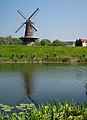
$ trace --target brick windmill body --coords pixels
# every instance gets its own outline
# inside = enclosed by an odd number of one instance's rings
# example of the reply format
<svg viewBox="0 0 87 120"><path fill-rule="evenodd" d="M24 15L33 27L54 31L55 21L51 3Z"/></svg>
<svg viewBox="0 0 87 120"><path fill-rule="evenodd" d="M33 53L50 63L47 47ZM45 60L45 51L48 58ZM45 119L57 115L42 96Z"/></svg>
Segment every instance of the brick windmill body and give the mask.
<svg viewBox="0 0 87 120"><path fill-rule="evenodd" d="M37 30L34 26L34 24L31 20L31 19L39 10L39 8L38 8L32 13L34 14L30 14L32 15L27 19L26 18L20 10L17 10L17 12L27 21L25 22L17 29L15 33L17 33L25 24L25 33L24 37L20 37L19 39L21 39L23 43L23 45L32 45L32 43L33 43L39 38L34 36L34 31L38 31Z"/></svg>

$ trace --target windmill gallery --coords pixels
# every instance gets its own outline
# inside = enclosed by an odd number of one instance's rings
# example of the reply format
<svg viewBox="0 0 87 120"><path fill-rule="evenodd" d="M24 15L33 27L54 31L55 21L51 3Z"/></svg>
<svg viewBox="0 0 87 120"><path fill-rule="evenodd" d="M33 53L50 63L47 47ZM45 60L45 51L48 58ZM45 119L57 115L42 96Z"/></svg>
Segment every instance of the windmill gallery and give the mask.
<svg viewBox="0 0 87 120"><path fill-rule="evenodd" d="M39 8L37 8L28 18L26 17L25 16L20 10L17 10L17 11L26 21L23 23L22 24L15 32L16 34L25 24L25 33L24 37L20 37L19 39L21 39L23 43L23 45L32 45L33 41L34 43L36 39L37 41L38 37L34 36L34 31L38 31L37 30L35 27L33 22L31 21L32 17L36 16L35 15L39 10Z"/></svg>

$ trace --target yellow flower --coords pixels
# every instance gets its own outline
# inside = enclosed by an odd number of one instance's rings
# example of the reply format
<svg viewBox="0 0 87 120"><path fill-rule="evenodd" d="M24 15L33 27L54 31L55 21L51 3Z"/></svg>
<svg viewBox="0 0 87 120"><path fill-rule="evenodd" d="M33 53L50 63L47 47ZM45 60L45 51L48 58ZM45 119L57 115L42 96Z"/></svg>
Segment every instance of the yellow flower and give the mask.
<svg viewBox="0 0 87 120"><path fill-rule="evenodd" d="M53 112L56 112L56 110L57 109L53 108Z"/></svg>
<svg viewBox="0 0 87 120"><path fill-rule="evenodd" d="M66 102L65 106L68 107L69 106Z"/></svg>
<svg viewBox="0 0 87 120"><path fill-rule="evenodd" d="M80 119L83 119L83 116L81 115L77 117Z"/></svg>
<svg viewBox="0 0 87 120"><path fill-rule="evenodd" d="M69 120L73 120L73 116L71 114L68 118Z"/></svg>
<svg viewBox="0 0 87 120"><path fill-rule="evenodd" d="M71 112L72 111L70 106L69 108L68 106L68 112Z"/></svg>
<svg viewBox="0 0 87 120"><path fill-rule="evenodd" d="M46 114L46 110L44 110L45 115Z"/></svg>
<svg viewBox="0 0 87 120"><path fill-rule="evenodd" d="M45 106L46 111L48 108L48 106Z"/></svg>
<svg viewBox="0 0 87 120"><path fill-rule="evenodd" d="M42 113L39 111L38 113L40 117Z"/></svg>

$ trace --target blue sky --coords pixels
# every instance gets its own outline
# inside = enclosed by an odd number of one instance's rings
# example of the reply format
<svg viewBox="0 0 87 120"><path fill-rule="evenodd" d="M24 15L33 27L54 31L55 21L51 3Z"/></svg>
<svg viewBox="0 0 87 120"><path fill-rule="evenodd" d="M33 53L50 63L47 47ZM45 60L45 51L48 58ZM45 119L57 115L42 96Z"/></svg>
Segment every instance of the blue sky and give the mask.
<svg viewBox="0 0 87 120"><path fill-rule="evenodd" d="M40 38L40 40L46 38L52 40L52 41L56 39L63 40L63 41L70 40L75 40L79 38L87 38L87 0L0 0L0 36L6 36L11 35L14 37L19 37L24 35L24 27L17 33L15 35L15 31L24 21L24 19L17 13L17 9L20 9L27 17L31 15L31 14L36 8L40 8L40 10L36 16L31 20L35 22L35 25L38 30L38 32L34 34Z"/></svg>

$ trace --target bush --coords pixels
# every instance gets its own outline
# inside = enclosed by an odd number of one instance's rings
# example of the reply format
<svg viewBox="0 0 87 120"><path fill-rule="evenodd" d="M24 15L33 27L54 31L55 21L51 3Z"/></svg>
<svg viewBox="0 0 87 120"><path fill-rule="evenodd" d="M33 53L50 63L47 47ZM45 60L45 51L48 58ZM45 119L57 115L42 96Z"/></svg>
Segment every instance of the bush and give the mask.
<svg viewBox="0 0 87 120"><path fill-rule="evenodd" d="M70 57L63 57L62 60L62 62L69 62L70 61Z"/></svg>
<svg viewBox="0 0 87 120"><path fill-rule="evenodd" d="M1 53L0 56L1 57L2 57Z"/></svg>

